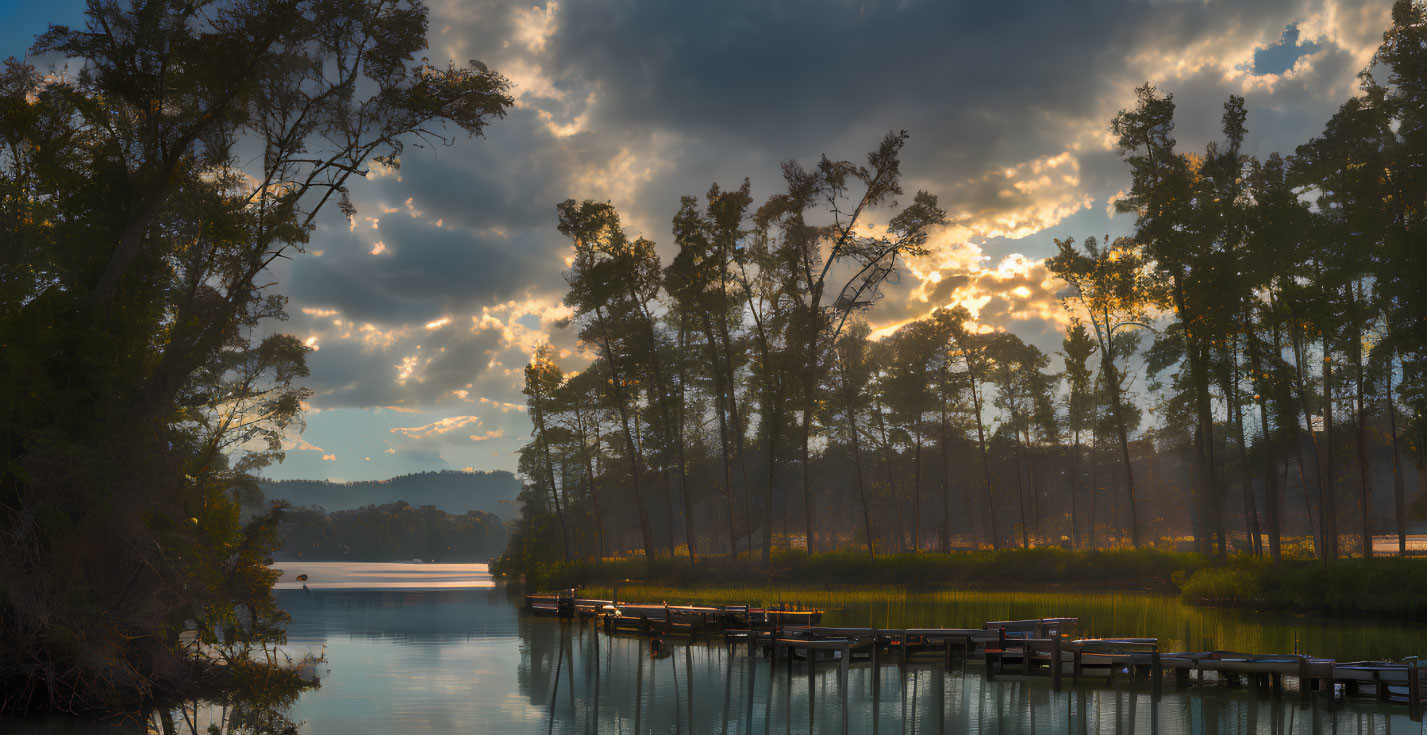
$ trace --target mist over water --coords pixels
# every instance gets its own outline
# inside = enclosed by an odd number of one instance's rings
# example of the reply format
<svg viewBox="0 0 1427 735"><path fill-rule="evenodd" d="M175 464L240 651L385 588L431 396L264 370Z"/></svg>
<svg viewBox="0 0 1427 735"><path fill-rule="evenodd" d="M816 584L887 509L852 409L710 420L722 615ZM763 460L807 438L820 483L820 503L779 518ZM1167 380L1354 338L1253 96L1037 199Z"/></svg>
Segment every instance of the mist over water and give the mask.
<svg viewBox="0 0 1427 735"><path fill-rule="evenodd" d="M306 733L361 735L368 733L785 733L842 731L844 718L839 670L834 664L774 664L723 645L721 636L690 645L671 639L665 655L650 659L645 638L606 635L588 624L521 616L519 600L494 587L450 588L452 565L399 565L407 568L398 588L282 589L278 601L292 614L288 646L293 652L325 650L328 661L321 688L303 695L292 712ZM1293 691L1278 699L1241 687L1177 688L1169 683L1156 706L1146 684L1113 689L1087 684L1055 694L1044 679L999 678L988 683L979 664L947 671L934 664L882 668L877 687L866 664L852 667L845 696L848 733L1068 732L1163 733L1263 732L1420 732L1421 725L1410 721L1405 707L1317 699L1305 710ZM1124 596L1114 624L1132 627L1118 633L1133 636L1171 611L1175 601L1151 596ZM1350 655L1353 640L1370 641L1376 634L1372 623L1298 621L1302 631L1317 630ZM1252 639L1259 624L1251 614L1222 613L1226 620L1194 631ZM351 574L369 580L394 572L349 564ZM918 614L957 618L981 611L973 606ZM1398 644L1420 646L1423 631L1404 626ZM1062 614L1076 615L1079 595L1064 595ZM844 621L869 611L851 606L835 613ZM1149 597L1158 607L1142 607ZM1235 618L1239 632L1227 630Z"/></svg>

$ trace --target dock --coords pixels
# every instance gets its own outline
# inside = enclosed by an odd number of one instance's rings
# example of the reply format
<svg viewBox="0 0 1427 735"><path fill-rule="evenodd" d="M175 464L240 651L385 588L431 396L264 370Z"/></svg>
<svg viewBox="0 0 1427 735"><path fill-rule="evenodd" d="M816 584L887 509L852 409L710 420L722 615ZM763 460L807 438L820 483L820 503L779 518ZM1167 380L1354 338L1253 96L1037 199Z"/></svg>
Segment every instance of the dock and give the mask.
<svg viewBox="0 0 1427 735"><path fill-rule="evenodd" d="M851 666L871 666L874 688L884 666L942 666L946 668L980 666L988 680L1006 677L1046 677L1055 692L1067 686L1148 686L1156 699L1165 687L1248 686L1279 696L1294 690L1305 707L1315 697L1366 699L1407 706L1412 721L1422 721L1427 673L1414 657L1399 661L1338 661L1301 654L1260 654L1228 651L1164 652L1155 638L1078 638L1078 618L1067 617L985 622L981 628L919 628L891 629L820 626L822 612L793 604L770 609L751 606L687 605L628 603L578 598L573 591L525 597L527 613L583 621L602 626L606 633L667 637L721 637L731 653L743 649L747 656L787 663L790 675L795 661L805 665L810 678L818 664L837 665L845 692Z"/></svg>

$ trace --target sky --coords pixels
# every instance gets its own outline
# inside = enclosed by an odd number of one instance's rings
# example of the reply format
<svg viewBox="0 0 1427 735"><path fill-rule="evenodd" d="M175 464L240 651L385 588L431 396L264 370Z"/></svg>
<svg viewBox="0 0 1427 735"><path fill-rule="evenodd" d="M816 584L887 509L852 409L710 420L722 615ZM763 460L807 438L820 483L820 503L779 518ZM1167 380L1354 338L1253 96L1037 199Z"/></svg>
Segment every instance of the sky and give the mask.
<svg viewBox="0 0 1427 735"><path fill-rule="evenodd" d="M523 367L536 346L549 341L568 370L587 365L562 302L570 244L555 229L555 205L568 198L606 200L617 206L630 233L654 239L666 264L672 256L670 223L682 194L702 195L714 181L731 188L748 176L757 202L779 191L781 160L815 162L820 155L860 162L887 131L906 129L911 136L903 154L904 189L934 192L953 221L933 234L929 255L906 263L868 320L884 332L943 305L965 303L982 325L1012 332L1050 352L1058 349L1067 314L1042 263L1058 238L1125 234L1132 216L1114 213L1113 202L1129 185L1127 169L1114 153L1108 122L1146 80L1176 97L1179 146L1195 152L1217 136L1223 100L1235 93L1247 99L1250 154L1287 153L1316 134L1356 85L1389 23L1390 0L1119 1L901 2L744 2L431 0L429 56L434 63L479 59L514 82L515 107L481 139L458 137L451 146L408 150L399 170L377 170L352 188L356 219L328 210L308 247L273 273L291 300L285 329L312 345L306 426L270 477L360 480L437 469L512 470L531 429L520 391ZM19 56L48 22L78 23L84 4L75 0L0 2L0 56Z"/></svg>

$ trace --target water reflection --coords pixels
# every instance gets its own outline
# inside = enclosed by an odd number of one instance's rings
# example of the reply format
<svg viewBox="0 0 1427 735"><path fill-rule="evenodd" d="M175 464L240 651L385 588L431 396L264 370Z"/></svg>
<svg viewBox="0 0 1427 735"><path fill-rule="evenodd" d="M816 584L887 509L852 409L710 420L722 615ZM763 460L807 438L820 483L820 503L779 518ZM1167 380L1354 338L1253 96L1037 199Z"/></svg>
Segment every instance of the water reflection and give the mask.
<svg viewBox="0 0 1427 735"><path fill-rule="evenodd" d="M998 678L988 682L977 664L947 671L939 666L884 667L876 671L866 664L853 664L844 685L838 665L776 662L746 656L746 649L715 644L671 645L663 656L650 658L645 639L607 636L587 626L533 618L520 626L530 655L520 670L521 690L548 716L543 729L547 733L884 733L1038 733L1234 733L1421 732L1421 724L1411 722L1405 707L1319 699L1302 708L1296 695L1259 694L1250 689L1212 686L1174 690L1171 685L1156 702L1147 685L1112 689L1085 684L1056 693L1045 679Z"/></svg>
<svg viewBox="0 0 1427 735"><path fill-rule="evenodd" d="M320 689L303 694L290 714L304 733L351 735L374 733L732 733L1010 733L1421 732L1402 706L1320 700L1302 709L1294 692L1277 698L1245 688L1167 688L1156 703L1146 685L1112 689L1085 685L1055 694L1045 679L1000 678L987 682L979 665L947 671L938 666L884 667L874 672L865 662L853 665L844 684L837 664L773 663L715 641L690 644L671 640L662 656L650 658L647 639L607 635L588 625L518 615L518 604L499 589L365 590L280 590L279 601L292 615L288 647L295 654L325 652L327 663ZM1123 604L1115 615L1095 620L1134 634L1154 619L1139 611L1126 620ZM1373 632L1342 623L1343 635L1373 637ZM961 618L983 610L961 609L937 614ZM1187 633L1197 639L1209 631L1195 628ZM1238 628L1253 629L1253 624L1240 618Z"/></svg>

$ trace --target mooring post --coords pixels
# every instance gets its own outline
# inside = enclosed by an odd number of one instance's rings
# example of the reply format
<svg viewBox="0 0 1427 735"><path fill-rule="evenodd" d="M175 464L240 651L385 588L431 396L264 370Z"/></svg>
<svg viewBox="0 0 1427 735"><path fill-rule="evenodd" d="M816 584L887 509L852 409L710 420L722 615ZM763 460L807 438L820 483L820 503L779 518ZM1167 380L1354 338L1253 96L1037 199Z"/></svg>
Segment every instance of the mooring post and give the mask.
<svg viewBox="0 0 1427 735"><path fill-rule="evenodd" d="M1078 684L1078 679L1082 672L1082 648L1077 648L1073 655L1072 671L1073 683Z"/></svg>
<svg viewBox="0 0 1427 735"><path fill-rule="evenodd" d="M908 662L908 654L907 647L908 638L906 629L903 629L900 633L899 639L900 651L900 668L905 669Z"/></svg>
<svg viewBox="0 0 1427 735"><path fill-rule="evenodd" d="M945 671L950 672L952 668L952 656L953 646L951 637L944 638L944 667Z"/></svg>
<svg viewBox="0 0 1427 735"><path fill-rule="evenodd" d="M1058 632L1051 639L1051 672L1052 691L1059 692L1062 688L1061 643Z"/></svg>
<svg viewBox="0 0 1427 735"><path fill-rule="evenodd" d="M1152 694L1152 700L1158 701L1162 693L1162 672L1161 659L1156 645L1151 652L1151 667L1150 674Z"/></svg>
<svg viewBox="0 0 1427 735"><path fill-rule="evenodd" d="M1298 673L1300 696L1300 706L1307 707L1311 700L1311 685L1308 672L1308 665L1306 656L1299 655Z"/></svg>
<svg viewBox="0 0 1427 735"><path fill-rule="evenodd" d="M850 642L843 646L840 670L840 690L842 731L843 735L847 735L849 729L848 720L848 709L849 693L848 688L850 669L851 647Z"/></svg>
<svg viewBox="0 0 1427 735"><path fill-rule="evenodd" d="M875 692L878 688L880 681L880 634L877 628L873 627L872 632L871 663L872 665L872 685Z"/></svg>
<svg viewBox="0 0 1427 735"><path fill-rule="evenodd" d="M1414 658L1408 671L1408 694L1410 719L1415 722L1420 722L1422 718L1421 683L1418 661Z"/></svg>

